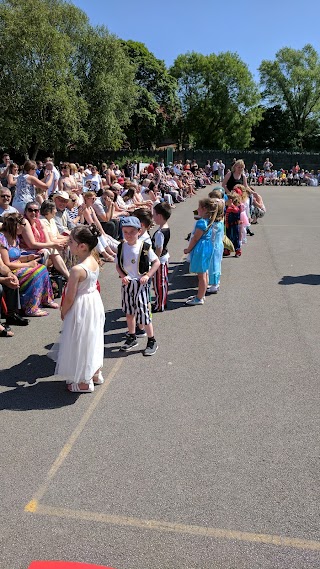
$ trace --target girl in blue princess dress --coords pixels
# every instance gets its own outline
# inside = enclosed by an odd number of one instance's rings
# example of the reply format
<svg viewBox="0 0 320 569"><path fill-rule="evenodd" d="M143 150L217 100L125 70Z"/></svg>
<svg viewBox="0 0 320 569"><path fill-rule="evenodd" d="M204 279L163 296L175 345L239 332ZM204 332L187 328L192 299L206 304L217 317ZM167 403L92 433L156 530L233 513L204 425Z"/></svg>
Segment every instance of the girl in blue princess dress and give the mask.
<svg viewBox="0 0 320 569"><path fill-rule="evenodd" d="M196 222L193 233L188 246L184 251L185 255L190 253L190 272L198 273L198 292L196 296L189 297L185 303L189 305L200 305L204 304L204 298L208 285L208 276L207 272L209 268L213 251L212 236L212 227L216 217L218 209L218 205L216 201L209 198L199 200L198 211L200 219Z"/></svg>
<svg viewBox="0 0 320 569"><path fill-rule="evenodd" d="M214 294L218 293L220 286L221 268L224 246L223 242L224 234L224 217L225 201L223 198L213 199L217 204L217 213L212 228L212 238L213 252L212 254L208 272L208 283L207 294Z"/></svg>

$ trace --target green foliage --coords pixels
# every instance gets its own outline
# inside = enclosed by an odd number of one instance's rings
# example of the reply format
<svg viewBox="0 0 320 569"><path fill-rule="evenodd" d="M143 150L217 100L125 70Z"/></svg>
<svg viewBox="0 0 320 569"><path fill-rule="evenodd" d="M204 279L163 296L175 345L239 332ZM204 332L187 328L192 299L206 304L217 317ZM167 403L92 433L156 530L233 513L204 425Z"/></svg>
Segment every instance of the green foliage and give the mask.
<svg viewBox="0 0 320 569"><path fill-rule="evenodd" d="M299 150L310 144L310 135L319 137L320 103L320 60L316 51L309 43L301 51L286 47L278 51L274 61L262 61L259 69L261 76L261 84L264 89L263 96L269 105L279 105L283 111L287 112L290 119L292 147Z"/></svg>
<svg viewBox="0 0 320 569"><path fill-rule="evenodd" d="M128 41L120 41L135 70L135 81L138 91L138 99L135 111L132 117L130 126L127 130L127 139L132 148L149 148L166 135L169 126L174 119L174 111L178 103L176 91L177 84L175 79L170 75L163 61L158 59L148 50L144 44L130 40Z"/></svg>
<svg viewBox="0 0 320 569"><path fill-rule="evenodd" d="M261 110L258 105L259 101L259 92L247 67L240 59L237 54L229 53L212 54L207 56L193 52L178 56L170 72L178 81L179 95L182 108L182 116L180 120L180 130L183 137L182 144L186 143L191 136L196 147L218 148L225 149L234 147L245 148L250 144L252 127L259 122L261 115Z"/></svg>
<svg viewBox="0 0 320 569"><path fill-rule="evenodd" d="M299 50L284 48L277 53L274 61L262 61L260 69L264 106L260 104L260 95L246 64L235 54L230 52L204 55L195 52L179 55L169 71L162 60L157 59L141 42L119 40L104 27L92 27L86 14L67 0L0 0L0 85L2 96L0 124L2 146L34 159L39 151L66 154L71 146L84 156L102 156L106 151L135 148L150 149L168 137L183 147L231 149L249 147L292 150L320 148L320 59L315 49L310 44ZM140 159L139 152L132 159Z"/></svg>
<svg viewBox="0 0 320 569"><path fill-rule="evenodd" d="M84 122L84 126L88 139L86 150L93 153L107 148L120 149L125 138L125 128L129 123L137 101L137 88L134 83L135 72L122 47L120 42L103 27L89 28L79 48L78 62L76 67L81 86L83 96L88 108L88 116Z"/></svg>
<svg viewBox="0 0 320 569"><path fill-rule="evenodd" d="M116 155L108 156L102 161L109 163L112 161L119 165L121 168L125 163L127 161L132 162L136 161L138 163L140 162L149 164L151 162L156 162L159 160L159 156L154 155L154 156L140 154L135 152L122 155Z"/></svg>
<svg viewBox="0 0 320 569"><path fill-rule="evenodd" d="M82 120L86 116L87 106L81 95L79 79L74 75L72 65L78 39L88 22L86 15L76 7L61 0L0 0L0 65L2 72L0 76L0 87L2 94L2 112L0 116L0 127L3 145L15 148L27 156L36 157L39 148L55 150L66 148L68 142L86 138L82 126Z"/></svg>
<svg viewBox="0 0 320 569"><path fill-rule="evenodd" d="M260 107L263 113L263 117L260 123L252 128L252 137L251 148L256 149L262 149L293 150L294 148L292 137L292 125L290 116L287 110L283 110L279 104L269 108Z"/></svg>

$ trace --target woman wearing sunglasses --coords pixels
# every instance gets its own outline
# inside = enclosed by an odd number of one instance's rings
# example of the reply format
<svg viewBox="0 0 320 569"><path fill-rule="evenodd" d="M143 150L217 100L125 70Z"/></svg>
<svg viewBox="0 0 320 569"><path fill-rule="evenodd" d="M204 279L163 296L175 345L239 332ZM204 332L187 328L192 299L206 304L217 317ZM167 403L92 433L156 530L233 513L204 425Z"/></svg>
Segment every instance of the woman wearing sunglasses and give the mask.
<svg viewBox="0 0 320 569"><path fill-rule="evenodd" d="M19 280L21 306L26 315L40 317L48 315L48 312L40 307L59 308L59 305L53 301L53 294L49 276L47 269L44 265L39 264L39 256L32 254L23 256L20 247L20 243L19 238L26 224L26 220L20 214L10 214L4 217L2 228L0 235L1 258L4 263Z"/></svg>
<svg viewBox="0 0 320 569"><path fill-rule="evenodd" d="M68 279L69 275L69 272L63 260L57 247L58 243L50 239L50 237L47 231L43 226L39 218L40 208L38 202L30 202L26 207L24 217L25 217L26 223L21 233L20 242L20 247L24 249L31 254L40 254L42 257L43 263L48 267L52 265L61 275ZM63 243L67 244L67 237Z"/></svg>

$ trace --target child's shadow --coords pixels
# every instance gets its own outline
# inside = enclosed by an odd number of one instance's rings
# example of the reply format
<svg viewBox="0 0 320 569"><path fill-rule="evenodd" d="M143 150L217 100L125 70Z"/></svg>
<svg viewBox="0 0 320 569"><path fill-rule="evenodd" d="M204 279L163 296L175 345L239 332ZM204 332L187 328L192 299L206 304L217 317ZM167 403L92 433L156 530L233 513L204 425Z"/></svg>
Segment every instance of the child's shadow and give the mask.
<svg viewBox="0 0 320 569"><path fill-rule="evenodd" d="M189 262L183 261L184 262L177 263L170 279L167 310L169 311L184 307L185 306L185 302L189 296L196 295L198 284L197 275L189 272Z"/></svg>
<svg viewBox="0 0 320 569"><path fill-rule="evenodd" d="M293 276L283 276L281 280L280 280L278 284L283 285L301 284L308 285L320 285L320 275L316 274L307 274L309 275Z"/></svg>
<svg viewBox="0 0 320 569"><path fill-rule="evenodd" d="M65 390L65 382L57 380L47 379L54 374L55 363L46 356L41 356L32 354L18 364L6 369L0 371L0 391L2 387L12 388L0 393L0 410L8 409L18 411L50 409L58 408L73 404L78 399L78 394L74 394L70 393Z"/></svg>

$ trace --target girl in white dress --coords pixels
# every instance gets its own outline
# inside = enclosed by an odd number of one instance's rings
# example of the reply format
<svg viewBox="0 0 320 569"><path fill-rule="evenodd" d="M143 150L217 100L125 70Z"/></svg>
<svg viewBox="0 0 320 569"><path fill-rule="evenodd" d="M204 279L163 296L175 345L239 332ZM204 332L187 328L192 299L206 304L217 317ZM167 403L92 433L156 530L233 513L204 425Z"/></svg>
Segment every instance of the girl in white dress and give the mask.
<svg viewBox="0 0 320 569"><path fill-rule="evenodd" d="M71 269L64 299L61 308L61 316L63 324L55 373L67 377L67 389L73 392L88 393L94 391L94 384L100 384L104 381L102 376L101 369L103 365L104 347L104 330L105 316L103 304L97 288L97 281L99 273L99 267L91 252L96 246L100 232L94 224L87 226L79 226L71 231L69 245L71 253L77 256L79 263Z"/></svg>

